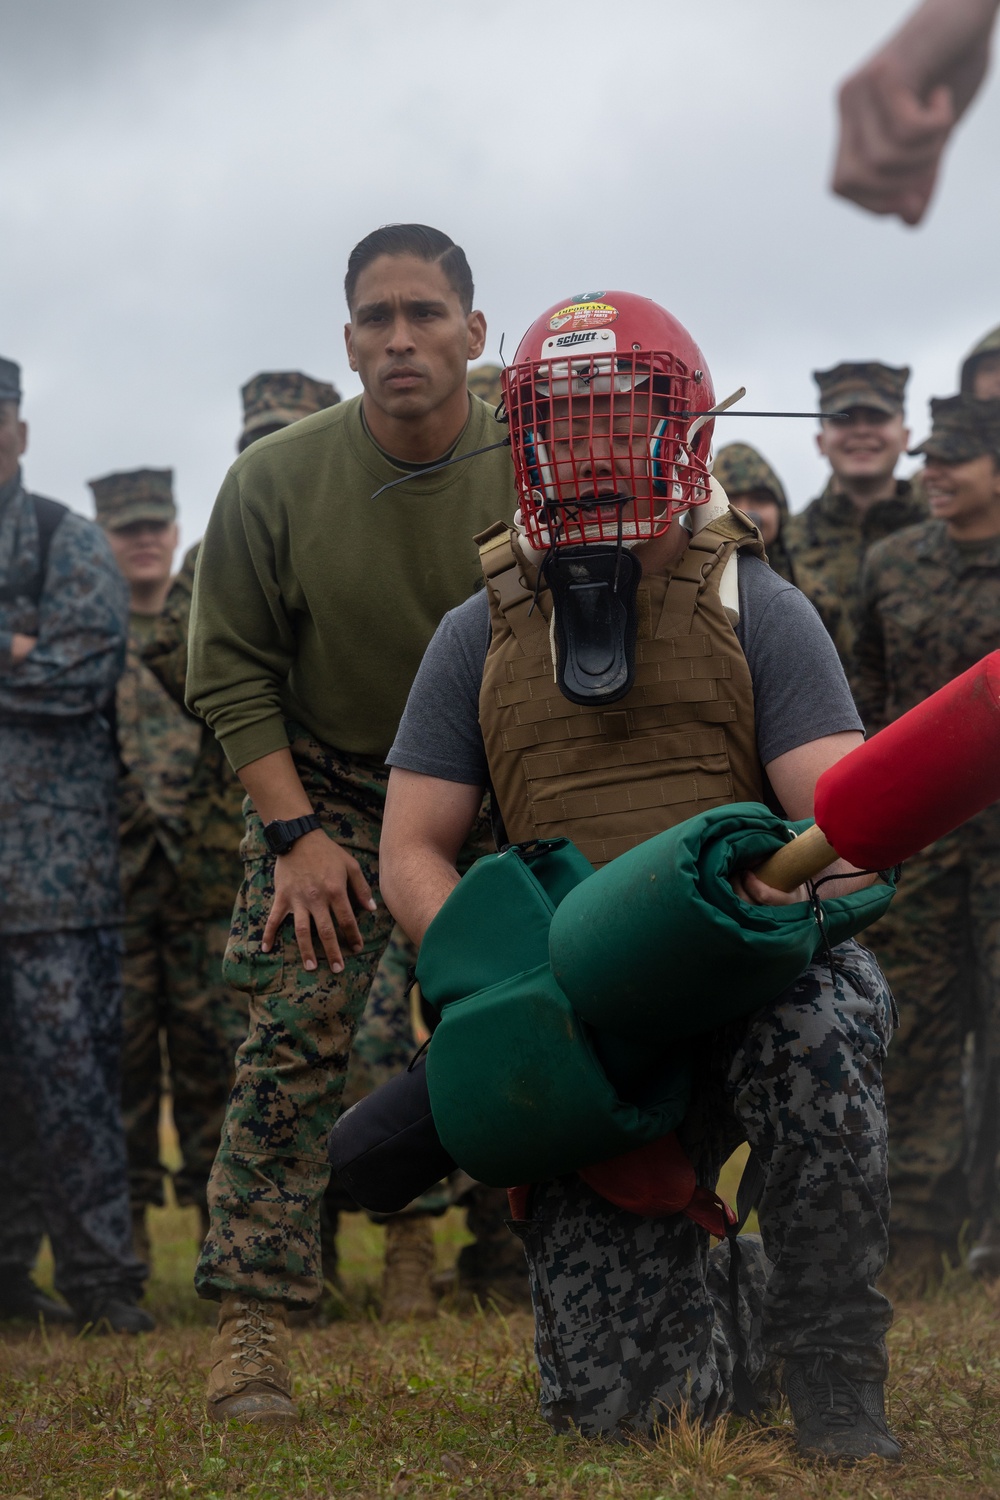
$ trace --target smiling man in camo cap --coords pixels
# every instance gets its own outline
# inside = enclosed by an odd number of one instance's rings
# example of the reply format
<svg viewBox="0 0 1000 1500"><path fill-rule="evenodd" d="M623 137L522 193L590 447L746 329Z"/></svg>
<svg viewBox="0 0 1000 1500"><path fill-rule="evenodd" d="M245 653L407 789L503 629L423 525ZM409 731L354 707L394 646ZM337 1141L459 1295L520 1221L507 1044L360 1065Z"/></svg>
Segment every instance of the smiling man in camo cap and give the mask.
<svg viewBox="0 0 1000 1500"><path fill-rule="evenodd" d="M829 369L814 372L822 413L837 413L837 420L822 419L816 444L833 471L824 492L801 513L791 516L784 530L785 544L793 564L796 583L815 605L836 645L850 681L852 671L859 582L863 558L869 546L898 529L926 519L926 507L908 480L897 480L894 472L910 438L904 419L904 396L910 368L871 362L843 362Z"/></svg>

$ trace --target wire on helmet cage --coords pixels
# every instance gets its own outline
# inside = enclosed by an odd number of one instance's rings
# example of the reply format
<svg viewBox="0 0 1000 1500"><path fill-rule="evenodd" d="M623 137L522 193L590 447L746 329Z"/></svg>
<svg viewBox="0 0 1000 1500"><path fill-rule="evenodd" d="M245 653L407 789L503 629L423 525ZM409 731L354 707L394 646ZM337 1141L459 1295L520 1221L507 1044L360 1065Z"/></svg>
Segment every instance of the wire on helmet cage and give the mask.
<svg viewBox="0 0 1000 1500"><path fill-rule="evenodd" d="M711 422L689 439L693 411L705 409L711 400L703 382L670 353L653 350L620 355L565 356L518 363L504 370L503 384L521 516L529 545L540 550L591 542L634 542L663 534L676 514L708 501L710 490L707 462L710 445Z"/></svg>

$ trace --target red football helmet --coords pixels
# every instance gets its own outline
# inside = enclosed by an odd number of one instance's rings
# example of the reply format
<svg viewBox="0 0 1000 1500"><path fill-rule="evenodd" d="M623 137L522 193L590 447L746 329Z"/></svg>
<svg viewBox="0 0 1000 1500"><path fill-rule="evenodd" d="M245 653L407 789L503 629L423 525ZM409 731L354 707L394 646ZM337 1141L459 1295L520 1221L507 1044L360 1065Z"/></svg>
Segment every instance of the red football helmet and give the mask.
<svg viewBox="0 0 1000 1500"><path fill-rule="evenodd" d="M664 533L674 515L706 501L710 492L707 466L714 422L697 416L715 406L714 388L704 358L691 336L670 314L650 299L621 291L584 292L553 307L536 320L522 339L502 381L522 520L529 545L539 550L597 541L630 544Z"/></svg>

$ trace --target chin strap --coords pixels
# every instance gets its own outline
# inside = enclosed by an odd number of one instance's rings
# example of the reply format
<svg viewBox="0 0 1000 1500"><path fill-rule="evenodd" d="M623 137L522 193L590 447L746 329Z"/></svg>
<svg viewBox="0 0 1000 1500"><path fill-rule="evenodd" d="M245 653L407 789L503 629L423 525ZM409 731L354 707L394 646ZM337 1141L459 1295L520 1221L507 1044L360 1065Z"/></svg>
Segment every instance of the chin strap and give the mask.
<svg viewBox="0 0 1000 1500"><path fill-rule="evenodd" d="M627 694L633 685L637 626L636 593L642 570L639 562L629 551L608 545L586 544L556 549L545 564L545 577L553 602L550 636L553 642L556 680L563 697L582 705L614 703Z"/></svg>

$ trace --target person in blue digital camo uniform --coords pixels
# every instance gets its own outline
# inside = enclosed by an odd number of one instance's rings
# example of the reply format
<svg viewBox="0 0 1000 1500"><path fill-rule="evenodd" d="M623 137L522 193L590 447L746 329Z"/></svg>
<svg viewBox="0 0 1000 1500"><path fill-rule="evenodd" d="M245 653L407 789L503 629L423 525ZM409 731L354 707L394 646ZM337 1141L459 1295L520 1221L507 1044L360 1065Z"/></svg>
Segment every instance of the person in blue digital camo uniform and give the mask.
<svg viewBox="0 0 1000 1500"><path fill-rule="evenodd" d="M56 1284L78 1324L121 1332L148 1331L154 1322L137 1304L146 1269L132 1254L125 1149L119 1101L120 1010L117 767L113 731L106 712L123 666L128 615L127 591L102 532L90 521L24 490L19 466L28 431L19 416L20 370L11 360L0 359L0 933L3 943L0 990L0 1315L67 1319L66 1310L39 1295L29 1275L42 1233L48 1233L54 1254Z"/></svg>

